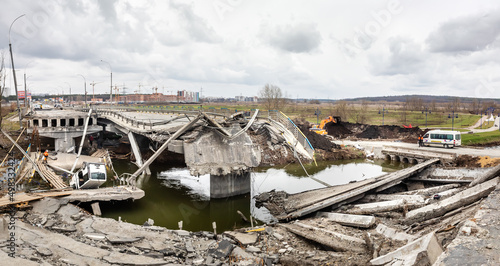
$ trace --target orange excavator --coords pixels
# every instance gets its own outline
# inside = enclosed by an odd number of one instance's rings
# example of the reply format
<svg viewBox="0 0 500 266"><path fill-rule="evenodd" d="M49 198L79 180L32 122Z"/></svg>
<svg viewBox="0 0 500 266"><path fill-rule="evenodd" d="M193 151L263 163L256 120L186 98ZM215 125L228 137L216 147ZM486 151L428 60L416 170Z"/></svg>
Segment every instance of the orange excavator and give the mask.
<svg viewBox="0 0 500 266"><path fill-rule="evenodd" d="M325 119L321 120L320 124L318 125L313 125L313 127L309 129L318 134L322 135L326 135L327 133L326 128L325 130L325 125L330 122L336 123L340 123L341 122L341 118L337 116L330 116Z"/></svg>

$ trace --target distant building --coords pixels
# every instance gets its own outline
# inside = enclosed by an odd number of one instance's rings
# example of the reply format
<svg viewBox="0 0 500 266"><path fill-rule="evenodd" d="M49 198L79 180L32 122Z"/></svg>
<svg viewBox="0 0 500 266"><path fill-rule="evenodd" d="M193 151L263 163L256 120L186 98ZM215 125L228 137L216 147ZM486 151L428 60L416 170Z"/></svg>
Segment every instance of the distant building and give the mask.
<svg viewBox="0 0 500 266"><path fill-rule="evenodd" d="M135 94L119 95L119 102L128 103L165 102L199 102L199 92L193 92L182 90L184 91L177 91L177 95L165 95L161 93L143 94Z"/></svg>
<svg viewBox="0 0 500 266"><path fill-rule="evenodd" d="M254 96L253 97L241 96L235 96L235 100L239 102L258 102L258 97Z"/></svg>

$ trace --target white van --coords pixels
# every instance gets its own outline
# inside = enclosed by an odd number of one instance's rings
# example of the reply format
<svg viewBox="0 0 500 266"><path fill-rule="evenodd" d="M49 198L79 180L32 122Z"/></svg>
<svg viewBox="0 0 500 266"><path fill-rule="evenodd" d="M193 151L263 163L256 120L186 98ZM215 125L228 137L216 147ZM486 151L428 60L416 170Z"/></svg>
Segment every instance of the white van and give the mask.
<svg viewBox="0 0 500 266"><path fill-rule="evenodd" d="M461 146L461 132L457 131L434 130L432 130L428 132L423 136L423 144L427 146L434 145L441 145L446 148L452 148L457 146Z"/></svg>

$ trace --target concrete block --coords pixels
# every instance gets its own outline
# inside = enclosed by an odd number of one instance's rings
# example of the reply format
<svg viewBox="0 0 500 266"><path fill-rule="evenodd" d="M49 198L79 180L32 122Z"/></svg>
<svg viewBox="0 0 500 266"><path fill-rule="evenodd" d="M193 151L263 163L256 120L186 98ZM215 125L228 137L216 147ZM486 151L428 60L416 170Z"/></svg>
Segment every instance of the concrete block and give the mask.
<svg viewBox="0 0 500 266"><path fill-rule="evenodd" d="M399 241L411 241L415 239L415 237L413 236L389 227L383 224L378 224L376 228L376 232L383 235L387 238Z"/></svg>
<svg viewBox="0 0 500 266"><path fill-rule="evenodd" d="M381 201L388 201L404 199L407 203L413 202L414 203L423 203L425 200L423 196L421 195L409 195L389 194L369 194L371 195L367 195L363 198L363 202L368 201L366 202Z"/></svg>
<svg viewBox="0 0 500 266"><path fill-rule="evenodd" d="M253 244L257 242L258 235L257 234L252 232L248 233L243 233L231 231L227 231L229 232L224 232L224 234L229 236L234 239L242 245L246 246L247 245Z"/></svg>
<svg viewBox="0 0 500 266"><path fill-rule="evenodd" d="M354 205L352 209L348 210L349 213L354 214L368 214L398 210L402 209L405 204L406 204L405 200L401 199L398 200L386 201L371 203Z"/></svg>
<svg viewBox="0 0 500 266"><path fill-rule="evenodd" d="M346 214L339 213L323 212L318 212L319 216L325 217L332 221L336 222L340 224L354 227L367 228L372 227L375 223L375 217L371 216L358 215Z"/></svg>
<svg viewBox="0 0 500 266"><path fill-rule="evenodd" d="M408 266L419 265L432 265L437 259L439 255L443 252L443 248L439 243L434 233L430 233L392 252L374 259L370 261L371 265L387 265L390 263L390 265Z"/></svg>

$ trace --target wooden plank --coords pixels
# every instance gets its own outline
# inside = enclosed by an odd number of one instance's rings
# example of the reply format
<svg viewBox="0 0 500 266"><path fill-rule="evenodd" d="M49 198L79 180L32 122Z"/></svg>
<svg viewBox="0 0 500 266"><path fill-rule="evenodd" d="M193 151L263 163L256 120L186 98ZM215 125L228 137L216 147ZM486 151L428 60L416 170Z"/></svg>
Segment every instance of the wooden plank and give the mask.
<svg viewBox="0 0 500 266"><path fill-rule="evenodd" d="M45 197L49 197L64 196L69 195L73 192L71 191L54 191L56 192L37 193L29 194L22 192L24 193L16 193L14 197L14 201L10 201L8 195L3 196L5 197L0 198L0 207L3 207L24 202L27 202L37 200Z"/></svg>

